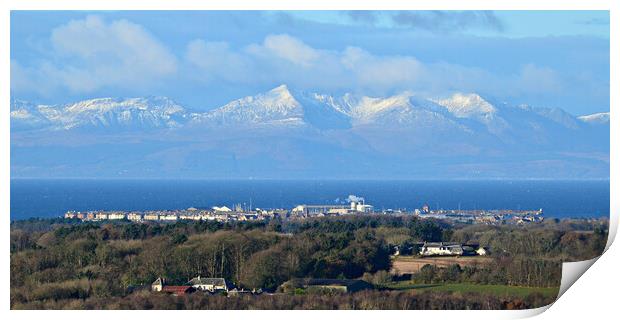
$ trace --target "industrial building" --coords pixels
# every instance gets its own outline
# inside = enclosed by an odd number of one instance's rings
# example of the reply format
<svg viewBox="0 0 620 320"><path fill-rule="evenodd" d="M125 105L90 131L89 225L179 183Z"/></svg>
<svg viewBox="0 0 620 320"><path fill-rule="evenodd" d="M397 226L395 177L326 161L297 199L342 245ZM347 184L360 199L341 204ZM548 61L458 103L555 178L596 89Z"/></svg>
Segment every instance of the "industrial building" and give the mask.
<svg viewBox="0 0 620 320"><path fill-rule="evenodd" d="M295 215L308 216L335 215L340 215L360 213L371 213L374 211L374 207L365 203L363 199L359 199L355 201L351 201L349 205L333 205L329 204L323 205L298 205L290 211Z"/></svg>

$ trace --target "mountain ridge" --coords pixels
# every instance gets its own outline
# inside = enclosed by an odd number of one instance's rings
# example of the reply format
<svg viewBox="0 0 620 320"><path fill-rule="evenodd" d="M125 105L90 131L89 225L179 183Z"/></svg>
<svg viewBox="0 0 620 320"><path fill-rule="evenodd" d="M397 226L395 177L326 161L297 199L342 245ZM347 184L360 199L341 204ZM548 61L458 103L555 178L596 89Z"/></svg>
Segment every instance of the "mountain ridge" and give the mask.
<svg viewBox="0 0 620 320"><path fill-rule="evenodd" d="M118 98L98 98L56 106L31 103L15 99L11 103L11 171L13 176L79 176L93 172L106 177L157 177L164 176L262 178L372 177L409 178L602 178L609 177L609 112L576 117L561 109L508 104L491 100L475 93L428 97L408 91L385 97L374 97L357 94L330 95L323 93L298 91L283 85L255 95L240 98L208 111L198 111L187 108L166 97Z"/></svg>
<svg viewBox="0 0 620 320"><path fill-rule="evenodd" d="M501 132L509 125L502 117L502 109L510 108L523 110L534 113L562 124L567 127L577 127L580 123L599 124L608 124L609 112L576 117L558 108L542 108L523 105L513 107L495 106L478 94L472 93L457 93L444 98L423 98L409 92L384 97L357 96L350 94L345 94L339 97L315 92L311 93L292 91L284 84L266 92L234 100L220 107L204 112L194 112L165 97L109 98L95 98L62 105L39 105L15 99L11 103L11 121L18 123L17 127L41 127L48 123L54 129L68 129L86 126L100 127L112 126L135 125L141 128L175 128L188 124L201 125L250 125L268 123L290 125L309 125L304 116L313 112L319 117L323 115L316 113L318 109L329 118L340 117L342 121L360 125L384 121L409 124L413 121L423 121L465 119L470 119L489 127L492 131ZM315 124L322 119L314 119Z"/></svg>

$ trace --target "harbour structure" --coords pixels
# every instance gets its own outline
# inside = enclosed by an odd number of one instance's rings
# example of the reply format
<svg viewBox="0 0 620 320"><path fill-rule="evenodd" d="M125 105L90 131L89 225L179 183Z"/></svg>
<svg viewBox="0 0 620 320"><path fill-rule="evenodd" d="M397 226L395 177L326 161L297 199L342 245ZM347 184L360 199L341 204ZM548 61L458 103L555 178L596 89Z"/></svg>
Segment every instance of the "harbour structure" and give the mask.
<svg viewBox="0 0 620 320"><path fill-rule="evenodd" d="M307 205L299 205L291 210L294 215L311 216L315 216L333 214L344 214L349 213L349 207L345 205Z"/></svg>
<svg viewBox="0 0 620 320"><path fill-rule="evenodd" d="M351 201L350 205L352 213L353 212L368 213L373 212L374 208L372 205L365 204L365 200L363 198L356 201Z"/></svg>
<svg viewBox="0 0 620 320"><path fill-rule="evenodd" d="M337 204L317 204L311 205L305 204L299 205L291 210L292 215L311 216L340 215L363 213L370 213L374 212L374 206L365 203L363 198L358 198L349 202L349 205Z"/></svg>

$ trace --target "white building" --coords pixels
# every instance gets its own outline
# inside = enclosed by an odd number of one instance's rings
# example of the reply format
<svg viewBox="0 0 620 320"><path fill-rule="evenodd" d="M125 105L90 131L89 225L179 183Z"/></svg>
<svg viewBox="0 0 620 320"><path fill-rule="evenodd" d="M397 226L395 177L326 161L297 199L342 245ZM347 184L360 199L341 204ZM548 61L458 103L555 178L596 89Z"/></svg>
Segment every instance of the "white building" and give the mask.
<svg viewBox="0 0 620 320"><path fill-rule="evenodd" d="M198 290L203 291L215 292L220 291L228 291L228 286L224 278L203 278L199 276L190 280L188 284L189 285Z"/></svg>
<svg viewBox="0 0 620 320"><path fill-rule="evenodd" d="M179 219L184 220L201 220L202 218L202 216L198 214L181 214L179 217Z"/></svg>
<svg viewBox="0 0 620 320"><path fill-rule="evenodd" d="M125 213L121 212L113 212L108 214L108 219L113 220L121 220L125 218Z"/></svg>
<svg viewBox="0 0 620 320"><path fill-rule="evenodd" d="M425 243L421 248L419 253L423 256L438 256L459 255L463 255L464 251L462 245L453 243L433 242Z"/></svg>
<svg viewBox="0 0 620 320"><path fill-rule="evenodd" d="M108 219L108 214L103 212L98 212L100 213L96 213L95 218L97 220L104 220Z"/></svg>
<svg viewBox="0 0 620 320"><path fill-rule="evenodd" d="M142 214L134 212L129 212L127 216L127 219L131 221L141 221L142 219Z"/></svg>
<svg viewBox="0 0 620 320"><path fill-rule="evenodd" d="M74 211L69 211L65 213L64 218L67 219L72 219L77 217L77 213Z"/></svg>
<svg viewBox="0 0 620 320"><path fill-rule="evenodd" d="M357 201L351 201L350 205L351 207L351 211L359 212L364 213L368 213L372 212L374 208L372 205L368 205L364 203L364 200L361 200Z"/></svg>
<svg viewBox="0 0 620 320"><path fill-rule="evenodd" d="M143 219L145 220L154 221L159 220L159 214L155 213L145 213Z"/></svg>
<svg viewBox="0 0 620 320"><path fill-rule="evenodd" d="M178 218L179 217L175 214L165 214L160 216L160 220L165 221L176 221Z"/></svg>
<svg viewBox="0 0 620 320"><path fill-rule="evenodd" d="M155 292L161 292L163 288L163 284L164 284L162 279L161 278L157 278L151 285L151 290Z"/></svg>

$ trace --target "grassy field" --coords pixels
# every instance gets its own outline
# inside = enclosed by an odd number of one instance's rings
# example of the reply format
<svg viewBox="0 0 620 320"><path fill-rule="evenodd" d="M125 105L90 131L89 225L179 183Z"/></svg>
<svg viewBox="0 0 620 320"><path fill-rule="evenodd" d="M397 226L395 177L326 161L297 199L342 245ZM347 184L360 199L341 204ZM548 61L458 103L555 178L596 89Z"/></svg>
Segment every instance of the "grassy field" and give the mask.
<svg viewBox="0 0 620 320"><path fill-rule="evenodd" d="M447 291L467 293L475 292L478 293L485 293L500 296L525 297L532 293L538 292L547 297L556 297L560 287L543 288L535 287L525 287L501 285L462 284L415 284L409 281L404 281L392 284L386 287L396 290L418 290Z"/></svg>
<svg viewBox="0 0 620 320"><path fill-rule="evenodd" d="M395 274L408 274L418 272L424 265L429 264L444 268L454 264L458 264L462 267L469 266L480 266L492 263L492 258L475 256L460 256L438 257L429 257L407 256L399 256L392 259L392 267L391 272Z"/></svg>

